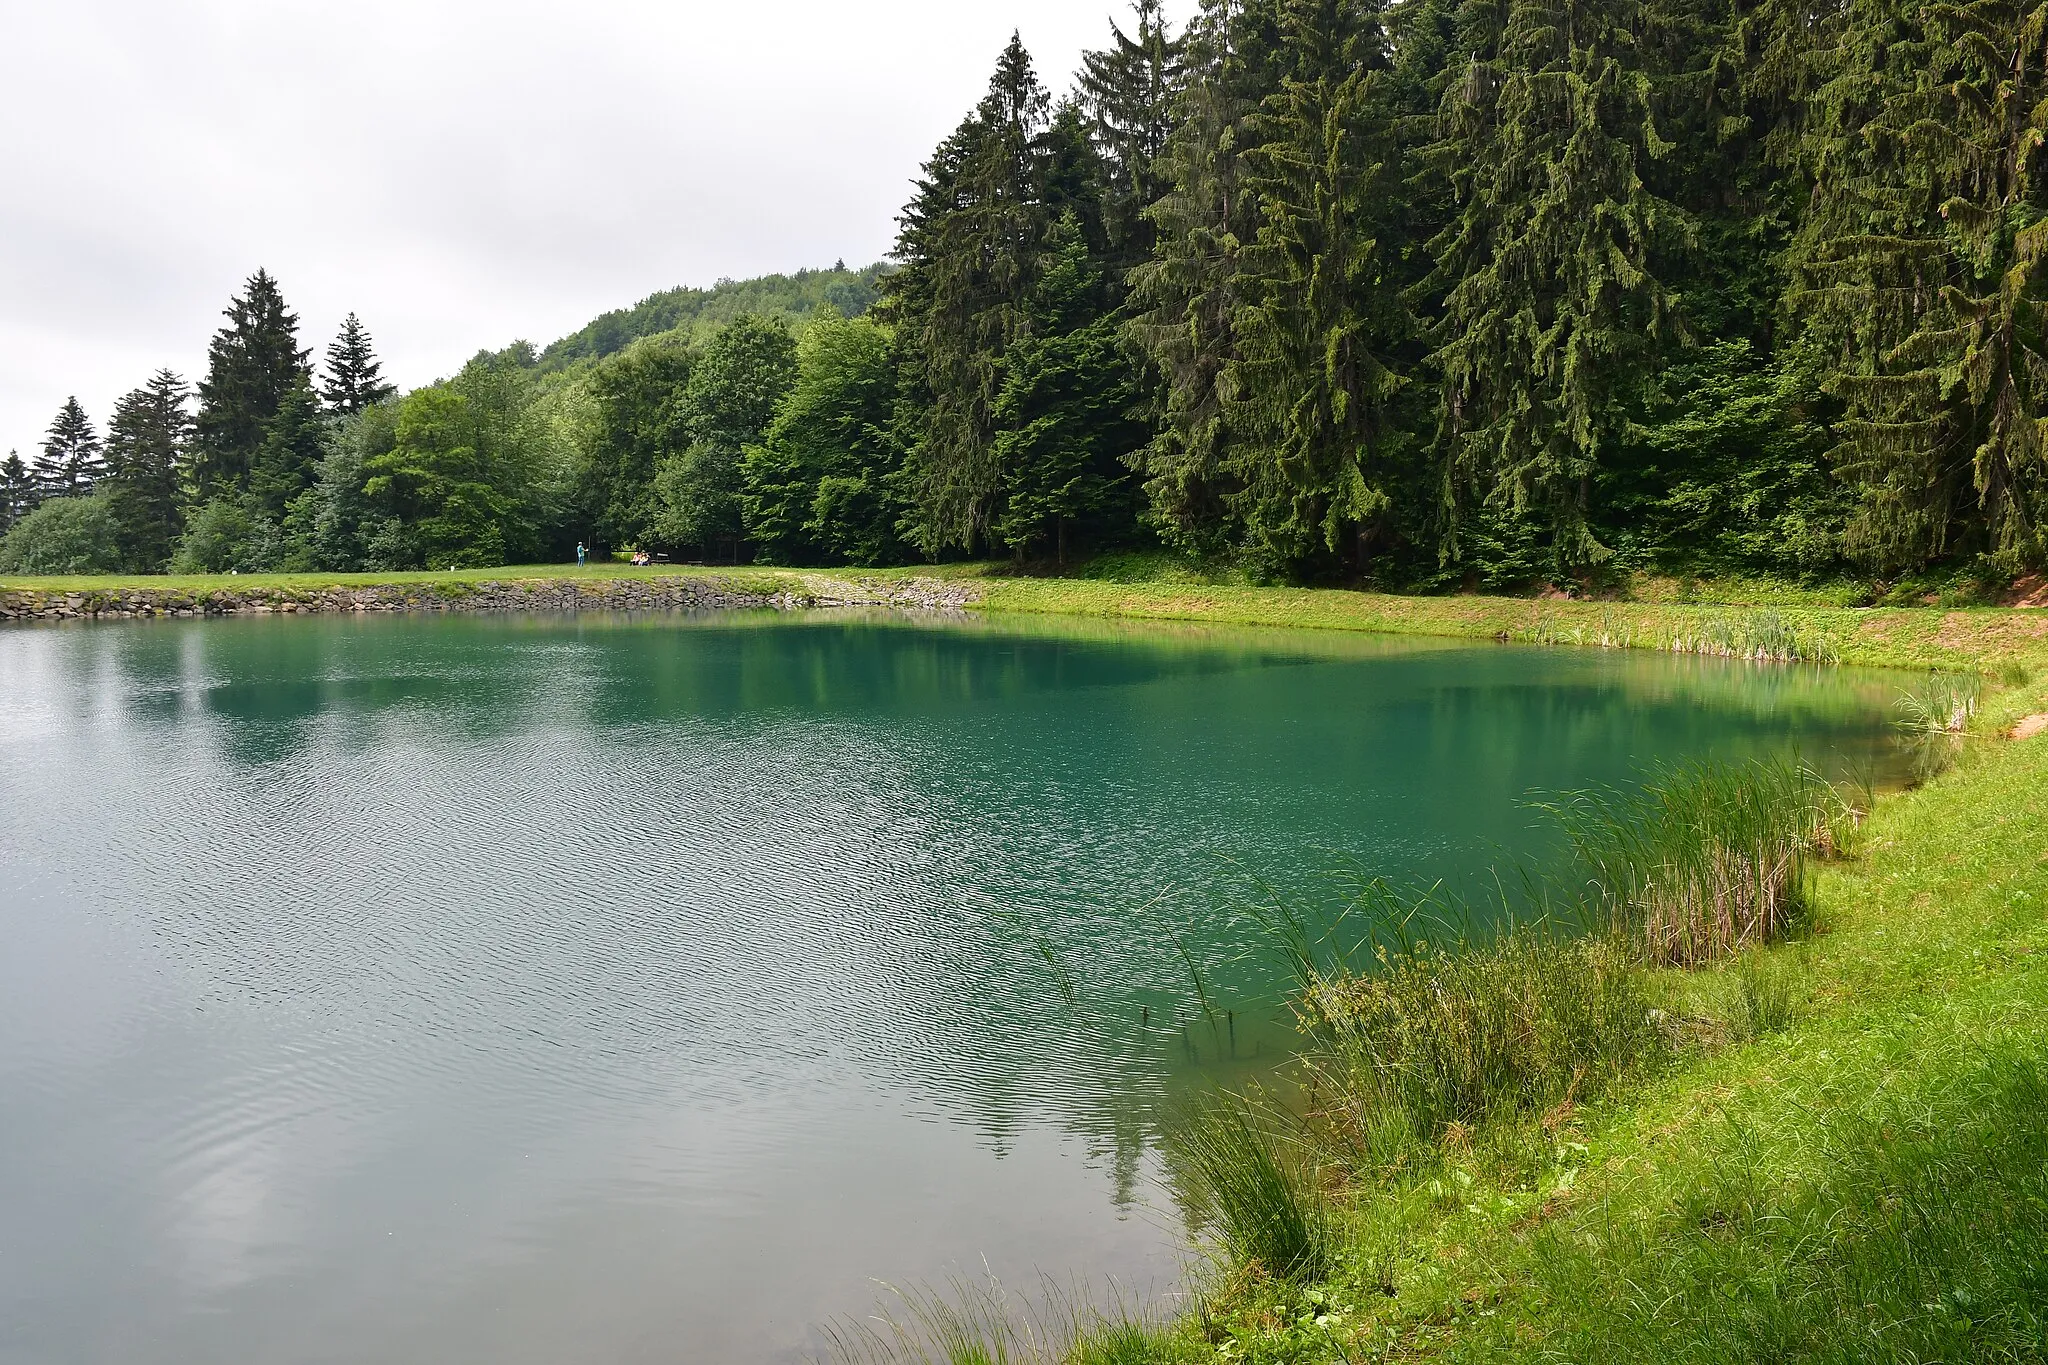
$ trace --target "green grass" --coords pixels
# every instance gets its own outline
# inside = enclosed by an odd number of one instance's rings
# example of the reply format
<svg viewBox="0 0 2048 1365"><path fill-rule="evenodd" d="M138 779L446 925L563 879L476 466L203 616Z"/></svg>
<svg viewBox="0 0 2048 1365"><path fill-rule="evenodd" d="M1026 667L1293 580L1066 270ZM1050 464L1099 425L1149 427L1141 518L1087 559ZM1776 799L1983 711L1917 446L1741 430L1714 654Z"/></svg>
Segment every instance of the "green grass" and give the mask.
<svg viewBox="0 0 2048 1365"><path fill-rule="evenodd" d="M434 571L404 571L353 573L318 573L88 576L0 576L0 591L30 591L68 593L161 590L178 592L243 591L266 589L305 591L390 585L538 581L569 581L644 580L681 576L741 580L763 579L773 581L791 578L790 571L759 567L635 566L620 564L593 564L583 567L572 564L512 566Z"/></svg>

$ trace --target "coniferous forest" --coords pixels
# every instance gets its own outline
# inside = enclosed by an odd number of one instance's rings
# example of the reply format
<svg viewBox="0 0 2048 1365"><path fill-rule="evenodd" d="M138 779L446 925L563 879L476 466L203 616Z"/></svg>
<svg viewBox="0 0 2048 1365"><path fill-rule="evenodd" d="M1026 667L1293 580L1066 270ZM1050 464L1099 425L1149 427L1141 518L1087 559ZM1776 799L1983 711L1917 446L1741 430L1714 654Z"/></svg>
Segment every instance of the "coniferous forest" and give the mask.
<svg viewBox="0 0 2048 1365"><path fill-rule="evenodd" d="M578 542L722 562L889 564L974 556L1064 565L1106 548L1156 546L1262 578L1419 589L1585 582L1631 570L1899 580L1936 570L2000 582L2048 562L2048 335L2044 335L2048 0L1210 0L1183 30L1142 0L1058 94L1016 39L998 57L985 95L920 169L889 262L659 294L551 346L480 353L452 378L400 395L383 379L368 329L353 316L316 362L276 281L260 270L230 306L196 382L162 371L118 402L101 431L74 400L54 418L38 460L0 465L0 568L20 572L405 569L564 560Z"/></svg>

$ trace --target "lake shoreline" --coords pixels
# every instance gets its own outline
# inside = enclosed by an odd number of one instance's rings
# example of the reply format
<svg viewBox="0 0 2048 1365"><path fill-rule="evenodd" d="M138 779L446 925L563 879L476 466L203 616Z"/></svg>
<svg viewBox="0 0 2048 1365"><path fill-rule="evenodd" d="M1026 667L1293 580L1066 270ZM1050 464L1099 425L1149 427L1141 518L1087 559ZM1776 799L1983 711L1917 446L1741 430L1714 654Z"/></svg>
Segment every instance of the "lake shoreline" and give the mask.
<svg viewBox="0 0 2048 1365"><path fill-rule="evenodd" d="M45 622L266 615L461 612L695 611L749 609L798 610L834 606L943 610L969 606L973 595L965 584L909 579L881 582L673 574L643 577L529 578L453 578L304 587L257 582L190 589L129 583L81 590L0 589L0 622Z"/></svg>
<svg viewBox="0 0 2048 1365"><path fill-rule="evenodd" d="M294 574L0 580L0 623L316 613L649 611L855 607L959 610L1484 639L1512 643L1641 649L1773 662L1834 663L1992 673L2009 663L2048 658L2048 611L2024 608L1854 607L1746 602L1740 590L1696 603L1475 595L1404 596L1329 588L1242 587L1001 576L980 565L890 570L822 570L596 565L344 575Z"/></svg>

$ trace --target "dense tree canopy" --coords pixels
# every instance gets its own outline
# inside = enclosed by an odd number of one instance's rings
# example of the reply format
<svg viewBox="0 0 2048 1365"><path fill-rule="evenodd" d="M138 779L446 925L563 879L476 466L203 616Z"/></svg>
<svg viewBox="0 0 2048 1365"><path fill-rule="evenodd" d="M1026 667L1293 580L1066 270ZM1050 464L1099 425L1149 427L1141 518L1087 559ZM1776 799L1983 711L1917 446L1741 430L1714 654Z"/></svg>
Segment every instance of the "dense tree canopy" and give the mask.
<svg viewBox="0 0 2048 1365"><path fill-rule="evenodd" d="M2048 0L1204 0L1179 32L1157 0L1138 0L1059 94L1015 36L996 57L984 95L920 168L888 262L656 293L549 346L483 353L449 379L397 396L353 314L328 349L317 383L278 282L259 270L229 307L188 418L184 384L162 373L116 406L104 450L82 406L65 405L34 468L0 463L0 521L20 528L51 498L35 536L48 547L109 525L121 567L418 567L637 549L678 557L851 564L991 553L1061 563L1116 545L1160 544L1268 577L1408 586L1573 584L1622 570L1996 579L2048 566L2048 186Z"/></svg>

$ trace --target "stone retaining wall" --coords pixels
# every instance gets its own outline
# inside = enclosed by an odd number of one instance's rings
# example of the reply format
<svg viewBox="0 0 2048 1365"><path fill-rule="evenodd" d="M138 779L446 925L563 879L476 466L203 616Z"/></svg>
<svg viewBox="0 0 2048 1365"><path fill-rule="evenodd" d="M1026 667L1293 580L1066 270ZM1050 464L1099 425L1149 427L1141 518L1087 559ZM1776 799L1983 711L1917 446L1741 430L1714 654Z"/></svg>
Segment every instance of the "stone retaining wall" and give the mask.
<svg viewBox="0 0 2048 1365"><path fill-rule="evenodd" d="M970 604L978 596L969 584L939 580L866 580L804 575L770 580L677 575L644 578L421 582L300 589L257 585L196 591L137 587L69 592L15 589L0 591L0 621L55 621L85 619L289 614L446 611L483 612L665 611L771 607L781 609L865 605L954 610Z"/></svg>

